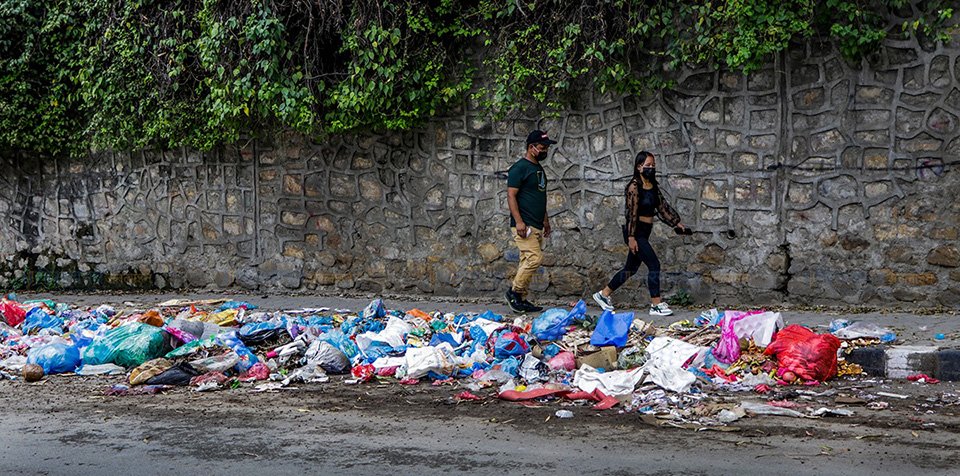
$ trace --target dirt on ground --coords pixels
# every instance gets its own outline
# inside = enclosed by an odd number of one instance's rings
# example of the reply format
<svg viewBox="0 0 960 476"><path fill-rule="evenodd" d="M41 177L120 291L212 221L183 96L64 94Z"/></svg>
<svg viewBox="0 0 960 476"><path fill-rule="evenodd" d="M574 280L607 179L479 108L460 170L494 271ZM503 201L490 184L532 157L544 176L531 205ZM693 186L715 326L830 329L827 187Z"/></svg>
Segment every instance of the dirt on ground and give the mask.
<svg viewBox="0 0 960 476"><path fill-rule="evenodd" d="M758 415L746 417L727 426L684 426L682 421L643 418L636 412L627 413L614 409L597 412L589 403L554 400L522 404L499 400L493 388L474 392L482 401L458 400L457 395L465 389L455 382L443 385L402 385L391 379L348 385L335 375L329 383L292 385L288 388L259 392L254 389L263 382L241 384L236 388L201 393L179 386L155 395L106 396L112 385L127 383L123 376L51 376L38 383L0 381L0 391L21 415L44 415L68 422L92 417L123 422L129 417L147 418L155 422L186 419L226 428L268 428L283 421L305 432L303 415L352 415L371 424L347 424L334 431L368 438L384 431L372 422L387 419L397 423L431 421L445 426L478 425L485 429L483 440L489 442L519 434L541 439L596 443L606 450L605 442L643 446L655 441L661 445L708 447L759 458L786 459L799 465L820 458L840 458L852 464L871 464L886 458L929 470L947 470L960 466L960 389L953 383L930 385L845 378L822 386L774 389L780 393L763 396L748 392L709 391L701 404L732 405L742 400L782 400L806 406L853 410L854 415L813 419ZM83 444L87 438L100 439L98 435L81 429L58 437L61 444ZM890 404L883 410L867 409L866 400L879 391L908 396L904 398L880 397L875 400ZM131 439L161 438L176 446L176 432L162 436L139 433L130 428ZM575 417L563 420L554 414L559 409L571 410ZM213 449L194 455L199 458L222 458ZM246 452L260 458L265 449L247 448ZM36 428L36 432L62 432L63 428ZM822 396L798 394L797 390L826 394ZM182 429L184 439L190 430ZM236 456L237 447L228 451Z"/></svg>

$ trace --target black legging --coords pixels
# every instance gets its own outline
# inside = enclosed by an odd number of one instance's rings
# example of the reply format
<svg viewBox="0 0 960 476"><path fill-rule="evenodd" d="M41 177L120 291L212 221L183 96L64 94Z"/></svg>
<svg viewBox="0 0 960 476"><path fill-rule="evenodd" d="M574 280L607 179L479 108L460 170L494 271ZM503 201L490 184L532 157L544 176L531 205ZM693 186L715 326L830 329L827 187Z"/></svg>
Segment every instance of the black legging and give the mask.
<svg viewBox="0 0 960 476"><path fill-rule="evenodd" d="M629 252L624 267L613 276L608 285L613 292L623 285L626 280L637 272L642 262L648 269L647 282L651 298L660 297L660 262L648 240L654 225L640 221L635 238L638 244L638 253Z"/></svg>

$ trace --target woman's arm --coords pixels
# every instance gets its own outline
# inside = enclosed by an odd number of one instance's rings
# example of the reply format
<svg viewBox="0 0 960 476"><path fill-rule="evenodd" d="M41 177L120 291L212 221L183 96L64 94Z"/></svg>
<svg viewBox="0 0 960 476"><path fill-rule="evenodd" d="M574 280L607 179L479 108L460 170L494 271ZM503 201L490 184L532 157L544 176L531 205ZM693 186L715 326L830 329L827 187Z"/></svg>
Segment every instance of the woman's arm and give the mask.
<svg viewBox="0 0 960 476"><path fill-rule="evenodd" d="M636 232L639 226L639 210L640 204L639 187L636 182L631 182L626 189L626 199L627 219L626 224L627 238L636 236Z"/></svg>
<svg viewBox="0 0 960 476"><path fill-rule="evenodd" d="M659 188L657 188L658 202L659 202L656 211L657 216L660 220L671 227L675 227L682 222L681 218L674 208L665 200L662 193Z"/></svg>

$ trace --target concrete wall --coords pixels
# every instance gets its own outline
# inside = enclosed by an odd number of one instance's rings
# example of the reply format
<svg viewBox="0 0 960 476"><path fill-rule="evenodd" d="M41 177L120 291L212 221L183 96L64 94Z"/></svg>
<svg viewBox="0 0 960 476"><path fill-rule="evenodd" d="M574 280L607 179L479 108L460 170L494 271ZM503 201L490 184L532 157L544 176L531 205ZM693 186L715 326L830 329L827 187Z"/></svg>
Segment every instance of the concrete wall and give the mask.
<svg viewBox="0 0 960 476"><path fill-rule="evenodd" d="M545 164L550 184L548 206L557 235L548 245L546 263L532 286L538 296L582 297L604 285L626 256L618 227L623 221L623 191L635 153L645 148L657 154L662 184L688 225L698 231L691 237L677 238L663 225L655 227L653 241L664 266L664 293L686 290L701 303L895 304L960 306L958 119L960 112L960 45L926 51L909 42L889 41L870 64L848 65L830 45L809 44L779 55L767 69L748 75L706 70L684 72L676 89L648 97L584 94L565 115L552 119L525 118L493 123L471 106L410 133L339 137L318 144L295 136L245 143L203 155L186 150L93 155L82 160L5 154L0 179L0 286L287 288L472 296L502 293L516 266L517 253L510 240L505 200L505 170L520 156L527 131L540 126L560 141ZM647 296L643 279L634 278L616 297L619 301L644 302Z"/></svg>

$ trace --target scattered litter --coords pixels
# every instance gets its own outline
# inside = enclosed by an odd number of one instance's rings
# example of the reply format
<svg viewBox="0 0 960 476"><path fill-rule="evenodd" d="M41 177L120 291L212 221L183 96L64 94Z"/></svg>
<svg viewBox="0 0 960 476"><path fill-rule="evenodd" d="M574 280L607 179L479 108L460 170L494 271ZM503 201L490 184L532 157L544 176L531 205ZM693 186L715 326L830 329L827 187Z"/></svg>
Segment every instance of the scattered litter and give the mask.
<svg viewBox="0 0 960 476"><path fill-rule="evenodd" d="M893 393L885 392L881 392L883 391L879 392L876 392L877 395L891 398L904 399L908 398L910 396L906 395Z"/></svg>
<svg viewBox="0 0 960 476"><path fill-rule="evenodd" d="M883 392L839 392L833 386L810 388L840 376L860 377L864 369L837 357L837 351L896 340L894 331L865 322L833 321L829 334L819 334L798 325L784 326L784 315L762 311L704 311L700 316L661 327L636 319L633 313L591 313L583 301L529 317L501 316L493 312L456 314L427 310L392 310L379 298L358 312L324 307L271 311L243 301L174 299L141 310L132 302L117 310L107 305L81 308L51 301L20 302L11 297L0 302L0 379L52 382L51 374L103 379L109 396L150 395L188 386L195 392L275 392L313 385L421 385L403 390L448 392L443 401L450 404L476 402L481 407L493 398L528 406L549 405L637 413L645 425L701 431L739 431L730 425L744 418L766 415L808 418L853 416L854 411L832 405L862 405L874 411L890 407L876 397L905 399L909 396ZM573 410L557 408L549 418L573 418ZM931 385L938 380L920 373L908 379ZM957 405L960 399L945 394L933 403ZM731 401L734 391L751 400Z"/></svg>

